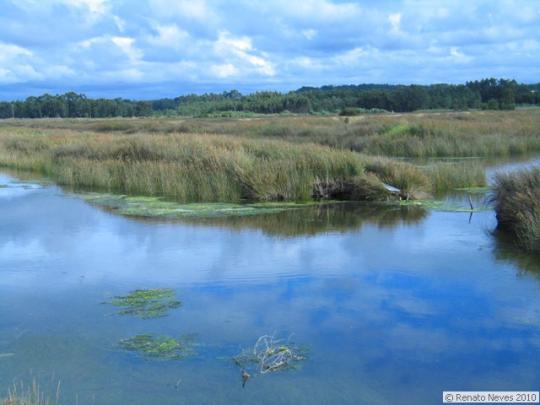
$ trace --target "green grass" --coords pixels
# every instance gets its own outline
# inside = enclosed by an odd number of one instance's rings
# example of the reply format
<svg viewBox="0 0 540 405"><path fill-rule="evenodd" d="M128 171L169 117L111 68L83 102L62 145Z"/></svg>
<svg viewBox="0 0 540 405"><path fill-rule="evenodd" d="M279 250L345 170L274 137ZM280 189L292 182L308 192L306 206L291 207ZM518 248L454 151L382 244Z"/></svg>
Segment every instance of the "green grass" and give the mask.
<svg viewBox="0 0 540 405"><path fill-rule="evenodd" d="M439 162L424 167L423 173L429 178L432 185L432 192L435 194L440 194L449 190L479 188L486 187L486 181L485 170L483 166L477 162Z"/></svg>
<svg viewBox="0 0 540 405"><path fill-rule="evenodd" d="M496 178L493 197L498 224L498 230L513 237L516 245L524 250L540 255L540 168L535 169L508 174L499 174Z"/></svg>

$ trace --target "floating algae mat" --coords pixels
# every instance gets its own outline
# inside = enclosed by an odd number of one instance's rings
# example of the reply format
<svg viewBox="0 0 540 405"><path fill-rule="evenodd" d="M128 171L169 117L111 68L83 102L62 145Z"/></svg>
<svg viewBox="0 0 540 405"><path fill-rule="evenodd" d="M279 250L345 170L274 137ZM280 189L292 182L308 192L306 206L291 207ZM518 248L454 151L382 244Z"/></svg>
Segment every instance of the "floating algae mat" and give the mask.
<svg viewBox="0 0 540 405"><path fill-rule="evenodd" d="M186 335L177 339L169 336L156 336L148 334L134 336L134 337L119 341L119 347L127 351L134 352L141 356L151 358L165 360L180 360L194 354L193 345L193 337Z"/></svg>
<svg viewBox="0 0 540 405"><path fill-rule="evenodd" d="M298 203L294 202L274 202L237 204L233 203L191 203L183 204L170 201L166 201L158 197L126 196L127 195L104 194L89 193L80 195L88 202L100 206L122 215L138 217L173 218L204 218L238 216L243 216L278 213L287 210L322 204L317 202Z"/></svg>
<svg viewBox="0 0 540 405"><path fill-rule="evenodd" d="M458 188L454 190L464 192L471 194L485 194L489 192L490 191L490 187L486 187L472 187Z"/></svg>
<svg viewBox="0 0 540 405"><path fill-rule="evenodd" d="M144 319L157 318L166 316L171 309L175 309L181 306L181 302L175 299L175 290L165 288L161 289L143 289L135 290L125 296L115 297L107 303L122 308L118 313L120 315L130 315L139 317Z"/></svg>
<svg viewBox="0 0 540 405"><path fill-rule="evenodd" d="M400 201L400 205L405 206L414 206L438 211L453 212L480 212L490 210L490 207L483 205L476 207L472 208L468 206L459 205L455 203L447 201L435 200L404 200Z"/></svg>

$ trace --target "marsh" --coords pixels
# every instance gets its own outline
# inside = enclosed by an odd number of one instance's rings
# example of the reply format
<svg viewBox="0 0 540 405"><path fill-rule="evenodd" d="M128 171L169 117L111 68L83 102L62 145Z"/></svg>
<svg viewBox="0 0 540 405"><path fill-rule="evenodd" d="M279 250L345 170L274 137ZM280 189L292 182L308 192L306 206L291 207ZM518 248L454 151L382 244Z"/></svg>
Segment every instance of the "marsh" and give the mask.
<svg viewBox="0 0 540 405"><path fill-rule="evenodd" d="M369 203L349 203L248 216L151 220L127 217L90 204L72 192L13 172L0 178L0 208L3 213L0 230L0 308L1 312L0 351L11 355L0 357L0 384L8 388L14 381L39 379L40 389L53 397L60 380L62 402L112 404L257 402L262 396L270 402L280 402L284 396L296 403L332 402L349 403L403 403L403 396L416 403L437 403L442 389L534 389L540 383L537 359L540 354L540 263L509 246L501 246L491 233L497 224L493 209L473 213L427 210L411 206L375 206ZM310 353L297 369L251 377L243 390L241 372L231 359L263 335L290 336L307 347ZM141 291L161 292L182 302L156 317L135 316L137 311L123 315L106 303L141 295ZM190 336L190 355L177 352L184 336ZM446 196L452 204L467 204L462 194ZM144 352L126 344L146 338ZM472 198L479 205L487 196L476 193ZM168 356L155 358L156 349Z"/></svg>

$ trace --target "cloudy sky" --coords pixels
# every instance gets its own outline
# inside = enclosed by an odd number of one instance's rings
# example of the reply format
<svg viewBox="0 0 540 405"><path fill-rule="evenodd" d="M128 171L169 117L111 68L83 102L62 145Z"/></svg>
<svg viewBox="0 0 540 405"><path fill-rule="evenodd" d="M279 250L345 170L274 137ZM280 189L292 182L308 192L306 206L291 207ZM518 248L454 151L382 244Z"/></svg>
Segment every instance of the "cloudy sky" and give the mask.
<svg viewBox="0 0 540 405"><path fill-rule="evenodd" d="M523 82L540 82L540 0L362 0L234 0L0 0L0 99L12 99L49 92L80 91L93 96L119 96L143 99L237 88L246 92L262 89L288 90L308 85L372 83L411 83L458 82L485 77L514 78Z"/></svg>

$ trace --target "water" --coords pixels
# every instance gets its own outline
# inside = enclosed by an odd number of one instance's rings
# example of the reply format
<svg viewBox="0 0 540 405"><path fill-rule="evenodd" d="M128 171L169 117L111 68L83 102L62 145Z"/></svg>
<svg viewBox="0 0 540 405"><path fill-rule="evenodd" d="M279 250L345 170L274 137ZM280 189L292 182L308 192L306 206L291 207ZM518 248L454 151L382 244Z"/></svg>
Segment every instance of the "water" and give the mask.
<svg viewBox="0 0 540 405"><path fill-rule="evenodd" d="M441 390L537 390L540 386L540 275L538 262L496 242L490 232L497 224L492 211L474 213L431 212L410 208L378 208L355 205L311 209L271 216L185 223L161 223L123 218L97 209L53 186L32 186L1 175L0 208L0 388L35 379L53 399L59 381L62 403L99 404L256 403L332 403L405 404L441 403ZM239 369L230 359L243 348L252 346L259 336L269 333L289 337L310 350L300 369L253 377L243 390ZM138 288L173 288L183 305L162 319L143 319L115 314L115 308L102 303ZM119 349L118 341L143 333L174 336L195 334L195 355L179 361L150 360Z"/></svg>

